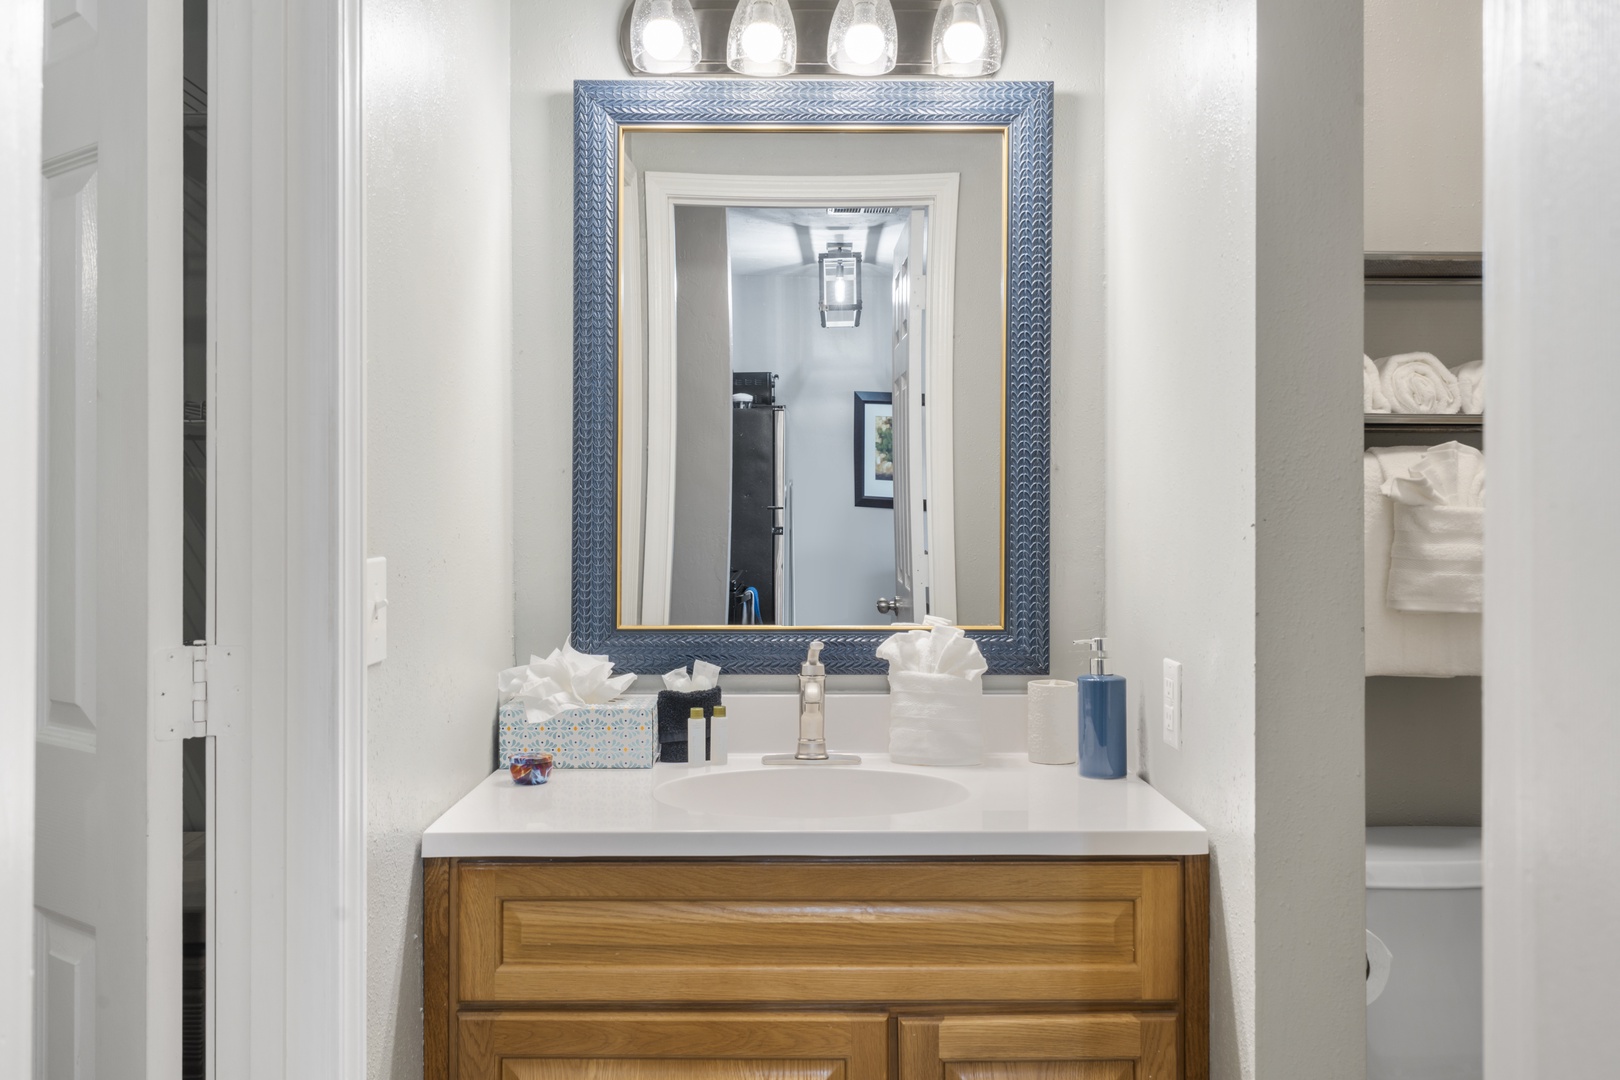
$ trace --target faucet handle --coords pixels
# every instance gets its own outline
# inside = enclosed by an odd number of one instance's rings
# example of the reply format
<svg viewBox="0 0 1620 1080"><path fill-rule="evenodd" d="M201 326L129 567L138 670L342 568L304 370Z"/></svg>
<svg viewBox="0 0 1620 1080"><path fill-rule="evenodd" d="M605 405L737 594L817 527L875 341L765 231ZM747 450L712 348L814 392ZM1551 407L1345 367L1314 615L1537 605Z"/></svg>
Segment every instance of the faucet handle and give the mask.
<svg viewBox="0 0 1620 1080"><path fill-rule="evenodd" d="M825 675L825 668L820 659L820 654L825 646L821 640L812 640L809 645L807 659L801 667L801 676L810 677Z"/></svg>

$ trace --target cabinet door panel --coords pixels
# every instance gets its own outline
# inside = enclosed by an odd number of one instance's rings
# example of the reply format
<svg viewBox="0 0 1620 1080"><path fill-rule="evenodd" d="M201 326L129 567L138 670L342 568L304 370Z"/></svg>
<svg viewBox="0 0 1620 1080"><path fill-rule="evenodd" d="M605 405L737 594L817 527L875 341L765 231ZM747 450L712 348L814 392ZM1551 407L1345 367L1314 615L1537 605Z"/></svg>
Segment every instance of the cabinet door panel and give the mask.
<svg viewBox="0 0 1620 1080"><path fill-rule="evenodd" d="M462 865L458 870L459 995L462 1001L534 1004L646 1002L768 1003L1064 1001L1129 1002L1177 1000L1182 976L1181 868L1179 862L1081 863L848 863L796 865L688 860L682 863L499 863Z"/></svg>
<svg viewBox="0 0 1620 1080"><path fill-rule="evenodd" d="M887 1019L880 1014L702 1013L464 1013L459 1024L459 1080L885 1080L887 1061Z"/></svg>
<svg viewBox="0 0 1620 1080"><path fill-rule="evenodd" d="M705 1059L665 1060L651 1059L519 1059L503 1062L502 1080L847 1080L845 1062L833 1060L725 1060Z"/></svg>
<svg viewBox="0 0 1620 1080"><path fill-rule="evenodd" d="M1072 1061L973 1062L944 1064L944 1080L1135 1080L1135 1064L1129 1061Z"/></svg>
<svg viewBox="0 0 1620 1080"><path fill-rule="evenodd" d="M1164 1014L1084 1014L1076 1015L968 1016L937 1018L900 1019L900 1080L1178 1080L1175 1017Z"/></svg>

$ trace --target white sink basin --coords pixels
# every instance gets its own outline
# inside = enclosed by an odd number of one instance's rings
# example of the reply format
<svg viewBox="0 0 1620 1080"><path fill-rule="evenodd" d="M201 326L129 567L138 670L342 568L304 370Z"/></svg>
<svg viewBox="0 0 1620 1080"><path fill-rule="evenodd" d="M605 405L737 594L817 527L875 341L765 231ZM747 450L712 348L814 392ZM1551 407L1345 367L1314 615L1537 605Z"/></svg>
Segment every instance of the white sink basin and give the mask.
<svg viewBox="0 0 1620 1080"><path fill-rule="evenodd" d="M921 774L829 766L784 766L697 774L662 783L653 792L655 799L666 805L703 814L784 818L832 818L880 816L940 809L965 800L970 793L964 785L945 778Z"/></svg>

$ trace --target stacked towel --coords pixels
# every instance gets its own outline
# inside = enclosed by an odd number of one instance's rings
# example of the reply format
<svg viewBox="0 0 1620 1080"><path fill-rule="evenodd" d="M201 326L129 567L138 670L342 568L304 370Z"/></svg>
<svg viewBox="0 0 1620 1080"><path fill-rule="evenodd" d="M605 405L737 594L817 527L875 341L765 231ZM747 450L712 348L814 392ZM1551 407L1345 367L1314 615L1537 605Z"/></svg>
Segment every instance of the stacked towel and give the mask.
<svg viewBox="0 0 1620 1080"><path fill-rule="evenodd" d="M1374 362L1380 374L1382 388L1391 410L1400 414L1455 414L1460 411L1462 401L1456 376L1430 352L1413 352L1388 356Z"/></svg>
<svg viewBox="0 0 1620 1080"><path fill-rule="evenodd" d="M1461 412L1471 415L1482 415L1484 411L1485 373L1483 361L1476 361L1455 367L1452 371L1457 380L1461 397Z"/></svg>
<svg viewBox="0 0 1620 1080"><path fill-rule="evenodd" d="M926 615L925 628L898 633L885 640L877 649L877 656L889 662L890 709L890 759L901 764L947 766L978 765L983 759L982 676L988 669L977 642L945 620Z"/></svg>
<svg viewBox="0 0 1620 1080"><path fill-rule="evenodd" d="M1398 611L1444 613L1479 613L1482 609L1484 488L1486 475L1481 451L1454 441L1432 448L1404 474L1389 475L1380 491L1395 502L1388 588L1388 605Z"/></svg>
<svg viewBox="0 0 1620 1080"><path fill-rule="evenodd" d="M1482 674L1481 616L1477 614L1407 612L1391 609L1387 603L1394 524L1394 502L1381 492L1385 483L1396 476L1411 477L1411 469L1429 452L1426 446L1369 449L1364 458L1364 606L1366 675L1451 677Z"/></svg>
<svg viewBox="0 0 1620 1080"><path fill-rule="evenodd" d="M1370 357L1364 354L1364 413L1387 413L1391 412L1388 399L1383 390L1381 376L1376 366Z"/></svg>

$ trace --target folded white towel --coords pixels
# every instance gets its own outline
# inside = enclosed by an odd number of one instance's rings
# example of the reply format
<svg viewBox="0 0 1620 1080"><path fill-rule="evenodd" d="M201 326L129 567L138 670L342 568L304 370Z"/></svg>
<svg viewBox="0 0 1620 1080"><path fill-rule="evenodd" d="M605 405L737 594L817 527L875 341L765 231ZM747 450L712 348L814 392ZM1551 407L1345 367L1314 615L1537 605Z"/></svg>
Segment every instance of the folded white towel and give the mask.
<svg viewBox="0 0 1620 1080"><path fill-rule="evenodd" d="M1482 611L1485 465L1481 451L1454 441L1432 448L1402 474L1389 475L1380 490L1395 503L1387 598L1390 608L1408 612L1475 613Z"/></svg>
<svg viewBox="0 0 1620 1080"><path fill-rule="evenodd" d="M925 628L896 633L879 645L876 656L889 662L890 708L890 755L893 762L916 765L956 766L980 764L984 753L982 680L987 667L977 642L946 620L926 615Z"/></svg>
<svg viewBox="0 0 1620 1080"><path fill-rule="evenodd" d="M1394 355L1377 360L1375 364L1380 374L1383 390L1392 411L1399 414L1457 414L1461 406L1461 398L1456 377L1431 352L1414 352Z"/></svg>
<svg viewBox="0 0 1620 1080"><path fill-rule="evenodd" d="M1482 674L1481 615L1473 614L1416 613L1393 610L1387 604L1395 502L1381 493L1385 482L1395 476L1407 477L1429 450L1423 446L1370 449L1364 457L1364 587L1365 660L1367 675L1450 677Z"/></svg>
<svg viewBox="0 0 1620 1080"><path fill-rule="evenodd" d="M1364 354L1364 384L1363 388L1364 406L1364 413L1387 413L1391 412L1388 399L1383 390L1381 376L1376 366L1370 357Z"/></svg>
<svg viewBox="0 0 1620 1080"><path fill-rule="evenodd" d="M1461 412L1471 415L1482 415L1484 411L1485 370L1482 360L1461 365L1451 370L1457 379L1462 402Z"/></svg>
<svg viewBox="0 0 1620 1080"><path fill-rule="evenodd" d="M889 741L890 760L901 764L943 766L968 766L981 764L984 754L982 682L977 676L969 679L944 674L913 672L892 672L889 676L891 714Z"/></svg>

